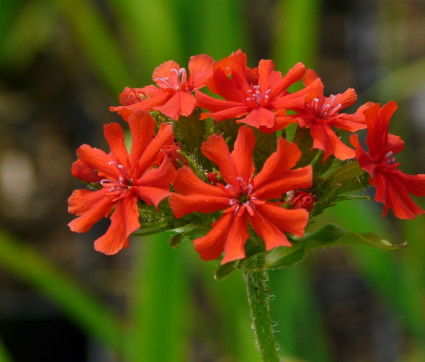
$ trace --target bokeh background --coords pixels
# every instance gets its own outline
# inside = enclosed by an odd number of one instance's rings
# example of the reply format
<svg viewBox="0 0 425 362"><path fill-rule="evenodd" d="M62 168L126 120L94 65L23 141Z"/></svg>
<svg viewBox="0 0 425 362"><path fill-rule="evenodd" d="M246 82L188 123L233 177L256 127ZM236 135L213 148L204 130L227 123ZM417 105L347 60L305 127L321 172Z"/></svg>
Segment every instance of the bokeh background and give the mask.
<svg viewBox="0 0 425 362"><path fill-rule="evenodd" d="M173 251L162 237L132 238L130 248L110 258L93 251L93 241L107 226L107 222L82 235L71 233L66 224L73 218L67 214L67 198L80 184L69 175L75 149L83 142L106 150L101 125L120 119L107 108L118 103L118 95L125 86L138 87L150 84L153 68L171 58L186 67L189 56L207 52L217 60L240 48L246 52L251 66L256 66L260 58L272 58L283 73L300 60L317 71L324 81L327 94L340 93L351 87L359 92L358 106L368 100L384 103L394 99L400 106L392 120L390 131L406 140L406 150L398 156L404 173L425 173L425 0L62 0L0 0L0 361L202 361L260 361L253 339L242 277L238 272L219 282L212 279L216 262L204 263L188 243ZM425 215L407 223L391 216L381 218L381 206L367 200L348 201L328 210L318 223L334 222L358 232L376 231L393 240L410 241L407 249L393 253L364 247L330 248L315 253L300 265L270 273L270 289L275 296L271 306L282 354L290 361L425 361ZM423 209L424 200L416 200Z"/></svg>

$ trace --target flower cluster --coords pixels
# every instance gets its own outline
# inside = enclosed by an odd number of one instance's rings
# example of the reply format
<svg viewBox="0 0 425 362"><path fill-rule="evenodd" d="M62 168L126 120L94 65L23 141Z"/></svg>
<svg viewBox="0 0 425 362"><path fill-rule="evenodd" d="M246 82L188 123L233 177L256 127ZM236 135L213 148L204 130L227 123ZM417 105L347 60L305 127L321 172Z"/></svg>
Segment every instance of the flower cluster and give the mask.
<svg viewBox="0 0 425 362"><path fill-rule="evenodd" d="M284 75L275 69L273 60L261 60L256 68L247 67L247 55L240 50L217 62L206 54L190 57L188 71L173 61L166 61L153 71L153 85L137 88L125 88L119 98L121 105L110 109L116 112L128 123L132 138L131 151L126 150L123 127L116 123L104 125L104 134L110 148L110 154L83 144L77 151L78 160L72 165L72 174L86 183L88 188L74 191L69 199L69 212L79 216L68 224L72 231L86 232L103 217L110 218L111 223L106 233L95 241L95 249L106 254L114 254L128 245L130 235L140 229L140 233L173 229L192 239L196 250L204 260L218 259L223 253L222 264L245 258L249 254L278 247L289 247L301 237L312 218L343 198L342 194L363 189L369 184L376 189L375 200L384 203L384 216L390 207L398 218L411 219L425 212L414 203L409 194L425 197L425 175L408 175L399 170L395 155L403 149L403 140L388 133L389 121L397 106L393 101L383 106L370 102L362 105L351 115L342 111L356 102L357 94L352 88L338 95L324 96L324 84L315 72L298 63ZM350 135L352 148L341 140L341 131L352 133L367 128L367 152L360 144L358 135ZM287 135L287 128L290 124L295 132L293 137ZM297 92L288 90L294 83L299 83Z"/></svg>

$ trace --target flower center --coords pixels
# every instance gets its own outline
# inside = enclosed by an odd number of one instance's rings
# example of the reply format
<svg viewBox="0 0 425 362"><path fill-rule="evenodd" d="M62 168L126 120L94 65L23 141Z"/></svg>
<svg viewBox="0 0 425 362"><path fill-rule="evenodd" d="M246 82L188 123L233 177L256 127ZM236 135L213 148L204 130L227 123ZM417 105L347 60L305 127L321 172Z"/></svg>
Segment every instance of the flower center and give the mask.
<svg viewBox="0 0 425 362"><path fill-rule="evenodd" d="M235 196L229 200L229 206L237 205L235 211L236 213L241 207L245 207L249 214L254 215L255 205L251 202L257 199L251 195L253 191L253 187L251 183L246 184L244 180L240 177L236 178L239 182L240 192L236 192L236 191L232 185L229 184L225 186L235 192Z"/></svg>
<svg viewBox="0 0 425 362"><path fill-rule="evenodd" d="M174 68L170 71L176 74L174 76L174 74L170 77L158 77L154 79L155 82L160 83L160 82L164 84L168 87L176 90L177 91L184 90L188 90L187 85L187 73L185 68L176 69Z"/></svg>
<svg viewBox="0 0 425 362"><path fill-rule="evenodd" d="M239 197L239 204L244 204L244 203L249 201L249 195L247 194L241 194Z"/></svg>
<svg viewBox="0 0 425 362"><path fill-rule="evenodd" d="M396 158L391 156L393 156L393 151L390 151L388 152L384 155L384 163L388 165L391 165L395 163L396 162Z"/></svg>
<svg viewBox="0 0 425 362"><path fill-rule="evenodd" d="M255 85L247 92L246 103L250 106L256 108L267 105L269 101L269 97L271 92L271 89L269 89L263 93L260 86L259 85Z"/></svg>
<svg viewBox="0 0 425 362"><path fill-rule="evenodd" d="M107 178L101 179L100 184L104 187L109 188L110 193L111 192L116 191L122 191L129 190L133 183L133 182L132 178L128 175L123 165L119 164L118 165L115 161L111 161L107 164L112 165L116 167L120 174L118 181Z"/></svg>
<svg viewBox="0 0 425 362"><path fill-rule="evenodd" d="M341 109L342 105L338 103L337 105L335 102L335 95L331 95L329 98L323 97L317 98L317 97L312 100L310 105L315 116L320 119L326 119L334 115Z"/></svg>

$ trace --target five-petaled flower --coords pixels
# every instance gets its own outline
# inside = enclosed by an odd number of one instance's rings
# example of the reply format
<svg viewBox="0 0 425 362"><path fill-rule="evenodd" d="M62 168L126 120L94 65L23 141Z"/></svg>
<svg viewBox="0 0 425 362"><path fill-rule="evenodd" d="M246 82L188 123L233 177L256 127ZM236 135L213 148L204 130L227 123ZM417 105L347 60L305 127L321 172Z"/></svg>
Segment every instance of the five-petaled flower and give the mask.
<svg viewBox="0 0 425 362"><path fill-rule="evenodd" d="M212 72L215 62L209 55L201 54L190 58L188 66L189 72L189 78L185 68L181 68L175 61L168 61L160 65L154 70L152 79L158 86L150 85L143 88L130 88L126 87L120 96L120 102L122 106L114 107L110 107L111 110L118 111L125 120L135 111L143 110L144 111L157 110L173 120L177 121L180 116L190 116L194 109L196 104L195 98L192 94L194 90L204 87Z"/></svg>
<svg viewBox="0 0 425 362"><path fill-rule="evenodd" d="M216 121L221 121L233 118L239 118L237 123L244 123L266 132L271 132L275 130L276 118L285 113L285 110L302 105L307 94L316 94L320 84L319 80L314 81L302 90L292 93L286 91L290 86L301 79L305 71L305 66L301 63L297 63L283 78L280 72L274 70L274 64L272 60L260 60L258 68L251 69L247 67L246 54L239 51L220 61L215 65L213 74L206 86L213 92L223 97L224 100L211 97L199 91L196 92L197 105L210 111L202 116L205 118L210 116Z"/></svg>
<svg viewBox="0 0 425 362"><path fill-rule="evenodd" d="M150 226L162 224L164 217L171 217L170 207L176 218L187 217L176 224L213 222L207 234L192 241L203 260L218 259L224 252L222 264L245 258L245 244L250 237L263 240L267 251L279 246L291 247L287 233L302 237L318 198L321 205L333 205L341 193L356 190L359 186L358 172L352 174L346 170L362 168L369 174L369 183L376 188L375 200L384 203L383 217L391 207L396 217L409 220L424 212L409 196L425 197L425 174L409 175L401 172L394 156L405 147L401 138L388 133L389 120L397 107L395 101L383 106L370 102L361 106L352 114L343 113L344 109L354 104L358 97L353 88L326 98L322 81L314 71L298 63L284 75L275 70L273 60L260 60L258 67L248 68L246 54L239 50L218 62L205 54L190 57L187 71L174 61L168 61L155 68L152 79L156 84L138 88L125 88L119 97L121 106L109 108L118 112L129 125L133 140L130 154L125 146L123 129L116 123L104 125L104 133L111 150L109 154L84 144L77 151L78 159L72 165L71 174L88 184L88 188L74 191L69 199L69 212L78 216L68 224L72 231L86 232L103 217L110 218L111 222L105 234L95 241L95 249L106 254L114 254L129 244L129 236L140 228L139 213L141 203L146 204ZM298 126L294 144L279 136L276 150L273 154L269 142L277 139L271 133L284 129L293 122ZM357 134L349 137L354 149L343 143L338 134L339 129L352 133L365 128L369 130L366 139L368 152L361 146ZM205 109L198 120L193 117L183 124L172 122L191 115L196 107ZM343 160L357 158L339 173L340 162L324 162L331 156ZM347 185L329 193L326 174L338 186ZM292 93L287 90L301 79L304 87ZM185 216L197 212L211 214L211 218ZM205 86L218 97L210 96L199 90ZM197 147L188 147L187 137L193 137ZM216 164L217 168L210 168L203 156ZM299 163L300 168L293 169L301 157L301 152L308 152ZM232 153L228 147L238 132ZM169 205L158 204L170 195ZM264 248L261 243L251 252L256 253ZM227 119L236 119L236 122L216 124ZM316 161L323 154L323 165L317 165ZM318 182L313 185L313 168ZM213 118L206 122L195 123L208 118ZM322 151L310 153L309 148ZM174 143L173 125L176 129ZM204 173L205 182L199 176ZM309 159L312 165L305 166Z"/></svg>
<svg viewBox="0 0 425 362"><path fill-rule="evenodd" d="M195 248L204 260L217 259L224 250L222 264L245 257L244 245L249 237L248 221L256 233L263 239L267 250L280 246L291 246L284 232L287 232L302 237L310 214L304 209L289 210L282 207L279 202L267 201L278 199L288 191L300 188L309 188L312 184L312 170L311 166L291 170L300 158L301 153L298 147L283 138L279 138L277 149L266 161L262 169L256 176L252 155L256 140L252 129L244 125L240 129L231 154L223 136L212 135L203 144L201 150L206 157L216 164L226 185L219 183L212 185L201 181L187 165L179 169L173 186L177 193L170 196L169 202L176 218L194 212L209 213L224 210L221 217L214 223L211 230L204 236L194 240Z"/></svg>
<svg viewBox="0 0 425 362"><path fill-rule="evenodd" d="M320 82L320 94L316 95L312 94L308 95L301 107L295 107L291 108L298 113L297 114L279 118L284 126L278 128L282 128L289 122L297 122L300 127L309 128L311 136L313 140L313 148L319 149L324 151L323 161L333 154L338 159L345 160L355 157L355 151L343 143L332 128L333 127L351 132L366 128L365 118L363 112L374 103L369 102L359 107L357 111L353 114L340 113L340 111L354 104L357 99L357 95L354 89L351 88L342 93L328 97L323 96L324 86L322 82L315 72L310 69L307 69L303 78L303 82L306 87L315 82Z"/></svg>
<svg viewBox="0 0 425 362"><path fill-rule="evenodd" d="M160 165L156 164L158 154L164 146L172 144L174 139L171 124L162 123L157 134L154 138L155 122L146 112L135 112L128 120L133 139L130 155L124 143L124 134L120 125L116 123L104 125L104 133L111 150L109 154L88 145L83 145L77 149L78 160L73 164L72 173L84 181L98 184L100 188L95 191L84 189L75 190L69 198L69 212L79 217L69 223L70 230L77 232L86 232L97 222L104 217L110 217L111 223L106 233L95 241L95 249L106 254L114 254L129 244L129 236L140 227L138 207L137 203L139 199L150 205L158 206L159 202L170 194L169 184L175 179L176 172L169 157L163 157Z"/></svg>
<svg viewBox="0 0 425 362"><path fill-rule="evenodd" d="M413 175L409 175L402 172L398 169L400 163L397 163L394 155L403 150L404 144L400 137L388 133L389 123L391 116L398 107L396 102L392 101L380 108L380 104L375 104L364 112L366 119L368 133L367 134L366 143L368 147L367 153L360 144L357 135L352 135L350 139L351 143L356 147L356 157L360 167L367 171L370 176L369 183L376 188L375 200L384 204L383 215L384 217L390 207L392 209L396 217L403 219L412 219L425 212L417 206L411 198L409 193L419 197L425 196L425 174Z"/></svg>

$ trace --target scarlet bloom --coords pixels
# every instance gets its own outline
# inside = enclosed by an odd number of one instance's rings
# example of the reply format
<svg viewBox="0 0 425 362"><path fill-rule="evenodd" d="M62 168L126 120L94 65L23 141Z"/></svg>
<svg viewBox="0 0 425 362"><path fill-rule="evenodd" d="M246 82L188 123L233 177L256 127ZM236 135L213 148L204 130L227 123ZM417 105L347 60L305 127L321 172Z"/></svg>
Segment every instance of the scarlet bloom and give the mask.
<svg viewBox="0 0 425 362"><path fill-rule="evenodd" d="M160 153L158 155L157 160L157 164L160 164L163 160L163 159L167 157L171 159L174 167L177 169L182 165L187 164L187 160L178 152L182 150L181 149L177 144L173 143L174 144L164 146Z"/></svg>
<svg viewBox="0 0 425 362"><path fill-rule="evenodd" d="M404 143L400 137L388 133L389 122L392 115L398 107L396 102L392 101L380 108L380 104L375 104L364 112L368 131L366 141L368 148L367 153L360 144L357 135L351 136L350 141L356 149L356 158L361 168L368 172L370 176L369 183L376 188L376 194L374 200L384 204L383 215L384 217L390 207L393 211L395 216L401 219L412 219L425 212L413 202L409 194L419 197L425 196L425 174L413 175L408 175L402 172L398 168L401 163L397 163L394 155L398 153L404 149Z"/></svg>
<svg viewBox="0 0 425 362"><path fill-rule="evenodd" d="M313 209L317 196L312 194L305 191L299 191L295 193L295 194L290 200L292 210L293 209L297 209L302 208L308 210L306 211L310 211Z"/></svg>
<svg viewBox="0 0 425 362"><path fill-rule="evenodd" d="M225 184L219 183L212 185L202 181L186 166L179 169L173 186L177 193L170 196L169 201L175 216L180 217L192 212L210 213L223 210L222 216L212 225L212 229L203 237L194 240L195 248L204 260L217 259L224 250L222 264L245 257L244 245L249 236L248 221L254 230L264 241L267 250L280 246L291 246L284 232L288 232L298 236L303 236L309 215L305 209L289 210L281 207L279 203L267 200L278 199L287 191L299 188L309 188L312 184L312 166L291 170L302 155L297 146L287 141L283 137L279 139L277 149L266 161L261 171L254 177L254 163L252 157L255 141L253 130L243 125L239 130L232 154L222 136L212 135L203 143L201 150L204 155L218 166Z"/></svg>
<svg viewBox="0 0 425 362"><path fill-rule="evenodd" d="M108 254L115 254L124 247L128 246L130 234L140 227L137 203L139 199L149 205L153 204L157 207L160 201L170 194L169 185L176 177L176 172L169 157L165 157L160 164L156 165L157 156L163 146L172 144L174 139L171 125L162 123L157 135L153 137L155 129L155 122L148 113L136 112L128 120L133 139L130 155L124 143L124 134L120 125L116 123L111 123L104 126L104 133L111 150L109 154L88 145L83 145L77 149L78 160L74 164L72 170L74 175L87 182L98 182L100 189L94 191L86 189L74 190L68 201L69 206L68 211L79 216L68 224L71 230L77 232L86 232L98 221L104 217L110 217L111 223L106 233L95 241L94 245L96 250Z"/></svg>
<svg viewBox="0 0 425 362"><path fill-rule="evenodd" d="M305 71L305 66L301 63L297 63L283 78L280 72L274 70L274 64L272 60L260 60L258 68L251 69L247 67L246 53L237 52L218 62L214 67L214 72L207 85L212 92L222 96L224 100L211 97L199 91L196 92L197 105L210 111L204 115L204 119L210 115L215 121L221 121L233 118L239 118L238 123L244 123L260 129L265 132L272 132L275 128L276 118L287 110L303 104L305 96L310 93L315 94L315 88L320 85L319 81L313 82L306 88L291 94L287 90L291 85L301 79Z"/></svg>
<svg viewBox="0 0 425 362"><path fill-rule="evenodd" d="M297 112L297 114L281 118L280 121L286 124L289 122L297 122L300 127L309 128L311 136L313 140L313 148L319 149L324 151L324 161L331 155L342 160L350 159L355 157L355 151L343 143L335 133L332 127L345 130L351 132L366 128L365 118L362 112L373 104L369 102L363 105L353 114L341 113L341 110L354 104L357 99L357 95L354 89L349 89L342 93L328 97L324 97L324 85L320 79L314 71L308 69L303 78L303 82L306 87L313 83L319 82L320 94L316 95L310 94L302 105L292 109Z"/></svg>
<svg viewBox="0 0 425 362"><path fill-rule="evenodd" d="M210 56L204 54L190 57L188 66L189 70L189 78L185 68L180 67L178 63L170 60L162 64L155 69L152 77L157 86L152 85L142 88L132 88L126 87L120 96L120 102L123 106L115 107L110 107L110 110L117 111L126 119L135 111L141 110L146 111L155 110L160 112L173 120L177 121L180 115L186 116L190 116L193 111L196 104L196 100L192 93L195 89L203 88L212 74L213 66L215 62Z"/></svg>

